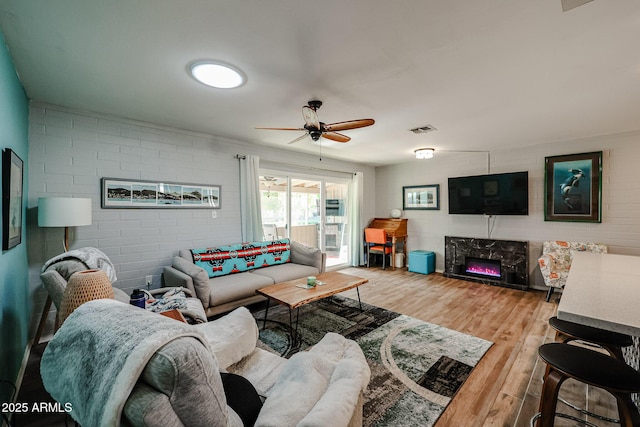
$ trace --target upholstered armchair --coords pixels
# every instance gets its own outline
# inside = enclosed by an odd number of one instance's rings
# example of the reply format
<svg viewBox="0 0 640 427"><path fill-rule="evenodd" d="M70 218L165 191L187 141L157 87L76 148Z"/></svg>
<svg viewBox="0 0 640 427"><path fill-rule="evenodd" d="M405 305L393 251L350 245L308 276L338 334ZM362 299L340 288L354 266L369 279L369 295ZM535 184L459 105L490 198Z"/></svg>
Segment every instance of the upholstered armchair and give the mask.
<svg viewBox="0 0 640 427"><path fill-rule="evenodd" d="M67 252L51 259L44 264L42 272L40 276L43 286L47 292L47 297L34 340L34 344L38 344L45 325L48 314L52 303L53 303L57 311L60 311L62 299L68 281L73 274L77 272L95 268L105 271L112 283L115 282L116 278L113 266L105 254L94 248L83 248ZM114 298L119 301L124 302L129 302L129 296L123 291L114 286ZM56 313L56 318L54 332L58 327L58 317Z"/></svg>
<svg viewBox="0 0 640 427"><path fill-rule="evenodd" d="M52 302L59 313L61 304L68 281L74 273L90 269L99 269L105 271L112 284L117 280L114 266L105 253L95 248L87 247L63 253L51 259L44 264L43 271L40 276L43 285L48 295L33 343L38 345ZM159 304L146 308L158 312L163 311L162 300L165 294L172 289L176 289L183 293L183 297L175 307L168 300L165 306L167 310L177 308L189 323L204 323L208 321L200 300L194 296L190 290L185 288L167 287L153 290L147 292L148 298L156 299ZM121 302L129 303L129 294L114 286L114 299ZM59 328L59 319L56 314L54 333Z"/></svg>
<svg viewBox="0 0 640 427"><path fill-rule="evenodd" d="M547 294L546 301L549 301L554 289L560 289L564 288L569 272L574 252L584 252L607 253L607 245L596 243L590 243L559 241L545 241L543 244L543 252L538 261L545 285L549 287Z"/></svg>
<svg viewBox="0 0 640 427"><path fill-rule="evenodd" d="M258 346L258 326L248 309L241 307L222 317L204 324L190 325L133 306L106 299L84 303L70 315L47 346L41 360L41 374L44 387L54 399L70 408L70 416L82 425L91 426L101 425L170 426L213 426L240 427L244 424L258 427L302 425L312 427L320 426L353 427L362 425L363 394L370 379L370 369L362 351L356 342L330 332L308 351L302 351L286 359ZM227 387L224 379L230 376L245 383L244 387Z"/></svg>

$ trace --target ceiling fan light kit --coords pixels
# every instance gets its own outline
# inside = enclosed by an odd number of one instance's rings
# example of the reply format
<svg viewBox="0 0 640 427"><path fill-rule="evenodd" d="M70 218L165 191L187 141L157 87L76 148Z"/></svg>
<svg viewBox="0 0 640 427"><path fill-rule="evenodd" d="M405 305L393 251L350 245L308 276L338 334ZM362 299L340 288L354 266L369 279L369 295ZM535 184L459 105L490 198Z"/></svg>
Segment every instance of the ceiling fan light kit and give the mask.
<svg viewBox="0 0 640 427"><path fill-rule="evenodd" d="M428 159L433 158L435 149L431 148L419 148L421 149L417 149L414 151L416 159Z"/></svg>
<svg viewBox="0 0 640 427"><path fill-rule="evenodd" d="M242 85L246 82L246 77L243 72L236 67L219 61L207 60L193 62L189 68L191 75L199 82L208 86L221 89L227 89L236 88Z"/></svg>

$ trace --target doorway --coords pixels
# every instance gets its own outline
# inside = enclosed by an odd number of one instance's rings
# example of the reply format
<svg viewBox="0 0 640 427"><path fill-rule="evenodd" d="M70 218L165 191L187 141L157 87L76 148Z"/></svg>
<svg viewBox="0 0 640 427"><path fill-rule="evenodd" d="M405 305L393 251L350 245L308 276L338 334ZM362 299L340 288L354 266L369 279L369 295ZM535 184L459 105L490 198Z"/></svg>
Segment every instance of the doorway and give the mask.
<svg viewBox="0 0 640 427"><path fill-rule="evenodd" d="M350 231L348 215L349 180L331 177L311 176L278 171L261 170L260 180L261 202L264 235L266 240L288 238L322 250L327 254L327 269L335 269L349 264L349 255Z"/></svg>

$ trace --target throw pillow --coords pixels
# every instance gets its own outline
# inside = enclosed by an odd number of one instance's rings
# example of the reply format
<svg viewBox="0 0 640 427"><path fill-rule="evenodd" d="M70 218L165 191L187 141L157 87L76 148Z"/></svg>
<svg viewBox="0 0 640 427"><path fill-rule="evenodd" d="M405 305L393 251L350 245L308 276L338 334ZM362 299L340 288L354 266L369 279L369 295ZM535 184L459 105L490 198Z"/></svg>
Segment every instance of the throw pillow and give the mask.
<svg viewBox="0 0 640 427"><path fill-rule="evenodd" d="M242 421L244 426L253 426L262 407L262 400L252 384L245 378L239 375L221 372L222 383L227 401L227 405L233 409L238 414Z"/></svg>

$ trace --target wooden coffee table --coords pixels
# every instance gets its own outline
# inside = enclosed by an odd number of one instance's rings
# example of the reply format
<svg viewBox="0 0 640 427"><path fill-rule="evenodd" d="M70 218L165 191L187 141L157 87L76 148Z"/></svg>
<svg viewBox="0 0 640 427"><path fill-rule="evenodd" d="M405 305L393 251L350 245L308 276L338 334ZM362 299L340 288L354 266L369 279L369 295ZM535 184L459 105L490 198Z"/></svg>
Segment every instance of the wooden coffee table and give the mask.
<svg viewBox="0 0 640 427"><path fill-rule="evenodd" d="M299 315L299 308L306 304L323 299L350 289L356 288L360 308L362 309L358 287L363 284L368 282L368 279L332 271L320 274L316 276L316 280L324 284L308 289L304 289L297 286L300 285L306 285L306 279L303 278L290 281L277 283L257 290L257 293L267 297L267 305L263 325L263 330L266 325L269 306L271 300L288 307L289 311L289 324L292 337L292 341L296 341ZM296 321L295 330L294 332L292 315L293 309L296 309Z"/></svg>

